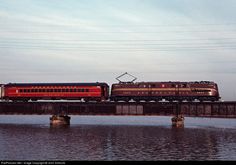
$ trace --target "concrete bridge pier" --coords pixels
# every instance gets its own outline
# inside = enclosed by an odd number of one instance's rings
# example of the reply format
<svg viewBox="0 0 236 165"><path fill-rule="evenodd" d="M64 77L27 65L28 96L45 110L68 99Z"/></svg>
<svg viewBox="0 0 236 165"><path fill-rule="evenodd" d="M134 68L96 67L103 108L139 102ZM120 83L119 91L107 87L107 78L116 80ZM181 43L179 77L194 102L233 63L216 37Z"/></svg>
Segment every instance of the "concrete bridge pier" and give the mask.
<svg viewBox="0 0 236 165"><path fill-rule="evenodd" d="M180 103L182 102L177 102L176 107L176 113L174 117L173 116L171 120L172 122L172 127L174 127L179 128L184 127L184 116L180 114L181 112L181 107Z"/></svg>
<svg viewBox="0 0 236 165"><path fill-rule="evenodd" d="M68 113L68 107L60 106L56 106L58 107L54 108L58 110L54 110L54 114L53 114L51 118L50 116L50 123L51 127L53 125L54 127L54 125L56 126L61 125L59 126L64 125L70 125L70 121L71 117L67 115Z"/></svg>
<svg viewBox="0 0 236 165"><path fill-rule="evenodd" d="M52 115L52 117L50 117L50 125L70 125L70 121L71 117L66 115Z"/></svg>
<svg viewBox="0 0 236 165"><path fill-rule="evenodd" d="M180 115L175 115L177 116L172 117L171 122L172 120L172 127L174 127L179 128L184 127L184 116Z"/></svg>

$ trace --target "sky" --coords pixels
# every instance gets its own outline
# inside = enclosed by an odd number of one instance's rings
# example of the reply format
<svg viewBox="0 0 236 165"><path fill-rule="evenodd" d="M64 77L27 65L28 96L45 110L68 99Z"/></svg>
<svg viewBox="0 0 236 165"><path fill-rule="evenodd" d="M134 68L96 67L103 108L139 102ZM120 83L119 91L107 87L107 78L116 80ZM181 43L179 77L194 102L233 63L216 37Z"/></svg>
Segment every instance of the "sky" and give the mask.
<svg viewBox="0 0 236 165"><path fill-rule="evenodd" d="M0 83L29 82L106 82L110 85L117 82L116 77L127 72L137 77L137 81L212 81L217 82L222 100L230 101L236 100L236 0L230 0L19 0L0 0ZM124 81L131 79L125 76Z"/></svg>

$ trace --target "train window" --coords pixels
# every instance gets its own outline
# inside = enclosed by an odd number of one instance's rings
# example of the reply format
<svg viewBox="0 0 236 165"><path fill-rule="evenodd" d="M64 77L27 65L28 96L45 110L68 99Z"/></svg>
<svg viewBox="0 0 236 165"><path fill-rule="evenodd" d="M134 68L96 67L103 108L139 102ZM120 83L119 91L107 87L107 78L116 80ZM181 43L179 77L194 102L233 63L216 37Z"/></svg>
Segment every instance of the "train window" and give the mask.
<svg viewBox="0 0 236 165"><path fill-rule="evenodd" d="M42 88L42 92L45 92L47 90L43 89Z"/></svg>
<svg viewBox="0 0 236 165"><path fill-rule="evenodd" d="M171 87L174 88L177 86L174 84L172 84Z"/></svg>
<svg viewBox="0 0 236 165"><path fill-rule="evenodd" d="M71 92L73 92L73 89L68 90Z"/></svg>
<svg viewBox="0 0 236 165"><path fill-rule="evenodd" d="M27 89L28 94L30 91L30 89Z"/></svg>
<svg viewBox="0 0 236 165"><path fill-rule="evenodd" d="M65 92L65 89L62 89L62 92Z"/></svg>
<svg viewBox="0 0 236 165"><path fill-rule="evenodd" d="M53 92L53 89L50 89L50 92Z"/></svg>
<svg viewBox="0 0 236 165"><path fill-rule="evenodd" d="M76 92L78 90L74 89L73 88L73 92Z"/></svg>
<svg viewBox="0 0 236 165"><path fill-rule="evenodd" d="M35 90L33 89L31 89L32 94Z"/></svg>
<svg viewBox="0 0 236 165"><path fill-rule="evenodd" d="M61 89L57 89L59 93L60 91L61 93Z"/></svg>
<svg viewBox="0 0 236 165"><path fill-rule="evenodd" d="M50 89L46 89L46 92L50 92Z"/></svg>
<svg viewBox="0 0 236 165"><path fill-rule="evenodd" d="M24 91L21 89L18 91L21 93Z"/></svg>
<svg viewBox="0 0 236 165"><path fill-rule="evenodd" d="M69 92L69 89L65 89L65 92Z"/></svg>
<svg viewBox="0 0 236 165"><path fill-rule="evenodd" d="M155 84L152 84L151 87L154 88L155 88Z"/></svg>
<svg viewBox="0 0 236 165"><path fill-rule="evenodd" d="M35 89L35 92L38 92L38 89Z"/></svg>
<svg viewBox="0 0 236 165"><path fill-rule="evenodd" d="M85 92L89 92L89 89L85 89Z"/></svg>

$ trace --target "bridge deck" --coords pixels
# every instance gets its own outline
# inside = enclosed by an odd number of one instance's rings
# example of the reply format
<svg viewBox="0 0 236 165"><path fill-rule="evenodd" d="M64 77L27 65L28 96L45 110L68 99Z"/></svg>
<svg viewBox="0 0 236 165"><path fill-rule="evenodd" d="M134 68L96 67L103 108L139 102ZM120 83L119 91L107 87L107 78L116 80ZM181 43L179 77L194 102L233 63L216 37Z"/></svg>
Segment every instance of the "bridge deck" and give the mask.
<svg viewBox="0 0 236 165"><path fill-rule="evenodd" d="M26 114L24 115L36 114L40 115L47 114L59 114L57 113L72 115L154 115L169 116L173 116L177 114L181 114L185 116L200 117L213 117L232 118L236 118L236 101L228 102L172 102L103 102L99 103L93 102L72 102L64 101L60 102L56 101L48 101L44 102L42 101L40 102L0 102L0 114Z"/></svg>

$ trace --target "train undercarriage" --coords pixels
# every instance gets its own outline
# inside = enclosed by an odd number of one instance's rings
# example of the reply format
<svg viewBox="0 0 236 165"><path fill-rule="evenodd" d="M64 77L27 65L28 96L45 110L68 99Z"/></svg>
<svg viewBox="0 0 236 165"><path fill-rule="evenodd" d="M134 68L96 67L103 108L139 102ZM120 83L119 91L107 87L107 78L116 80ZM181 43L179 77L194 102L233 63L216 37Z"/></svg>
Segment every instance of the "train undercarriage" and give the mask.
<svg viewBox="0 0 236 165"><path fill-rule="evenodd" d="M169 102L176 101L219 101L220 98L214 97L205 96L201 97L194 97L196 96L188 97L177 97L171 96L173 97L168 96L154 97L146 97L144 96L140 97L134 96L136 97L124 96L118 96L114 97L111 97L110 100L113 101L126 101L124 102L133 101L137 102L144 101L157 101L155 102L162 101L171 101Z"/></svg>

